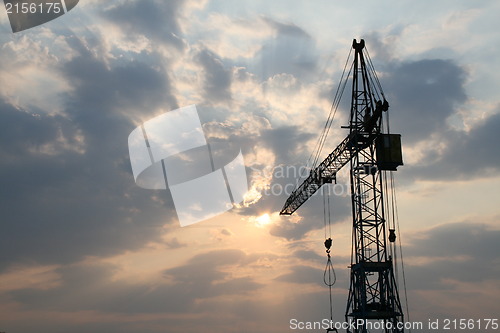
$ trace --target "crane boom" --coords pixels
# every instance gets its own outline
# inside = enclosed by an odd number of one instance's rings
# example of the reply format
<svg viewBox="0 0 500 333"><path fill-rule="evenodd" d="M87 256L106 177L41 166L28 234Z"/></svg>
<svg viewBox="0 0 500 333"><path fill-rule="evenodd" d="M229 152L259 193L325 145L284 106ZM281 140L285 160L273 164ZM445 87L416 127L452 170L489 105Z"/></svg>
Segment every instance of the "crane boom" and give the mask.
<svg viewBox="0 0 500 333"><path fill-rule="evenodd" d="M339 170L351 160L353 151L366 148L372 144L377 135L376 126L382 116L382 112L388 110L388 102L384 100L384 102L377 103L373 114L368 116L364 122L359 126L355 127L354 129L315 169L311 170L310 175L303 182L303 183L294 190L286 201L279 215L291 215L304 203L323 185L336 180L336 175Z"/></svg>
<svg viewBox="0 0 500 333"><path fill-rule="evenodd" d="M280 215L290 215L294 212L313 195L324 183L330 183L336 179L336 174L344 165L348 163L350 159L350 155L348 147L351 138L348 135L318 167L311 171L309 175L298 188L293 191L280 212Z"/></svg>

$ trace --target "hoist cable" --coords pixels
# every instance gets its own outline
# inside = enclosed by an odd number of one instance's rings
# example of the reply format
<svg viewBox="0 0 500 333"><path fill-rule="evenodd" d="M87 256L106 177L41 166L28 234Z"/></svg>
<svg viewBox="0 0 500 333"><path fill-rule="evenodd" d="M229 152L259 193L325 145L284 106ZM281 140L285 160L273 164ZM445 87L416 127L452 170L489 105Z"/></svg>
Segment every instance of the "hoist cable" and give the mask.
<svg viewBox="0 0 500 333"><path fill-rule="evenodd" d="M372 92L372 97L376 100L382 100L381 94L379 91L380 88L378 87L379 85L376 81L376 73L372 67L369 62L370 61L369 57L367 58L368 62L368 68L366 69L367 73L367 78L368 78L372 88L371 90Z"/></svg>
<svg viewBox="0 0 500 333"><path fill-rule="evenodd" d="M397 203L397 199L395 193L395 188L396 188L394 176L393 175L391 171L391 186L393 191L394 199L395 213L395 217L396 221L395 222L397 226L399 242L399 248L401 260L402 273L403 279L403 283L405 298L407 317L407 321L410 322L410 316L408 300L408 296L407 289L405 272L403 255L401 237L399 221Z"/></svg>
<svg viewBox="0 0 500 333"><path fill-rule="evenodd" d="M329 236L330 238L332 234L331 229L331 212L330 197L330 193L329 188L328 193L327 199L328 203L328 222L329 232Z"/></svg>
<svg viewBox="0 0 500 333"><path fill-rule="evenodd" d="M330 250L327 250L328 256L327 265L326 263L324 274L324 282L329 288L329 292L330 314L330 319L333 320L333 303L332 288L333 286L336 282L336 274L332 263L331 258L329 251Z"/></svg>
<svg viewBox="0 0 500 333"><path fill-rule="evenodd" d="M385 99L385 95L384 95L382 87L375 70L375 68L372 61L367 48L365 48L368 61L368 64L371 71L372 72L376 82L376 85L380 92L381 96Z"/></svg>
<svg viewBox="0 0 500 333"><path fill-rule="evenodd" d="M345 72L351 53L350 52L343 71L336 93L330 112L329 116L326 123L325 122L325 127L323 131L323 135L320 138L320 144L313 163L313 167L316 167L328 135L332 125L339 106L340 104L341 98L345 90L346 85L354 64L352 64L346 77ZM345 75L345 80L343 79Z"/></svg>
<svg viewBox="0 0 500 333"><path fill-rule="evenodd" d="M347 80L352 69L352 65L347 76L345 74L352 52L352 49L351 49L348 56L335 94L327 120L320 136L311 154L306 163L307 166L311 165L311 169L315 168L322 151L323 147L336 114L339 104L347 83ZM346 79L344 80L345 75Z"/></svg>
<svg viewBox="0 0 500 333"><path fill-rule="evenodd" d="M324 236L326 240L327 238L327 219L326 208L326 204L325 199L326 201L325 191L325 187L322 188L323 204L324 222Z"/></svg>
<svg viewBox="0 0 500 333"><path fill-rule="evenodd" d="M384 188L384 193L388 194L384 196L384 203L383 201L384 206L384 210L385 212L389 212L390 208L389 201L388 195L389 196L391 192L389 192L388 187L387 172L382 170L381 175ZM389 215L389 218L387 219L389 230L394 229L394 224ZM394 245L390 241L389 248L389 253L391 257L393 257L394 251ZM392 226L391 224L392 221Z"/></svg>
<svg viewBox="0 0 500 333"><path fill-rule="evenodd" d="M330 255L329 254L328 258L324 273L324 283L331 288L336 282L336 275L331 259ZM327 273L328 275L328 280L327 277Z"/></svg>
<svg viewBox="0 0 500 333"><path fill-rule="evenodd" d="M325 191L325 187L323 187L323 209L325 225L324 228L325 236L325 240L324 244L326 248L327 257L327 261L324 272L323 279L324 283L329 289L330 318L333 322L333 292L332 288L336 281L336 274L331 259L331 255L330 255L332 243L331 232L331 220L330 197L330 191ZM328 230L328 239L327 236L327 228Z"/></svg>

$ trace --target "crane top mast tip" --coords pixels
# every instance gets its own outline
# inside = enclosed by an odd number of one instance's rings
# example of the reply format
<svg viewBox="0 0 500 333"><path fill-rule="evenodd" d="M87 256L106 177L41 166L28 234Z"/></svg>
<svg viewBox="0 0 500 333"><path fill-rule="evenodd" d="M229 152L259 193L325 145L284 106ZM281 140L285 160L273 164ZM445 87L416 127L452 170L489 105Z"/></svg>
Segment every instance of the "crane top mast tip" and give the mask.
<svg viewBox="0 0 500 333"><path fill-rule="evenodd" d="M352 47L356 50L360 51L365 47L365 43L364 39L360 39L360 40L359 44L356 39L353 39Z"/></svg>

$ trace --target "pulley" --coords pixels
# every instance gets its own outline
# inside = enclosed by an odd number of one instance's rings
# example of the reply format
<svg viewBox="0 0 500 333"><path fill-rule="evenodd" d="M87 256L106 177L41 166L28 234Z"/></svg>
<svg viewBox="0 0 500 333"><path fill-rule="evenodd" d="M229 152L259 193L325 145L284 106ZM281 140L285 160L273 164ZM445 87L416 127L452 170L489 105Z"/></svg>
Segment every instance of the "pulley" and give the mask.
<svg viewBox="0 0 500 333"><path fill-rule="evenodd" d="M333 239L329 238L325 240L324 244L327 250L325 251L328 253L330 253L330 249L332 245L332 240Z"/></svg>

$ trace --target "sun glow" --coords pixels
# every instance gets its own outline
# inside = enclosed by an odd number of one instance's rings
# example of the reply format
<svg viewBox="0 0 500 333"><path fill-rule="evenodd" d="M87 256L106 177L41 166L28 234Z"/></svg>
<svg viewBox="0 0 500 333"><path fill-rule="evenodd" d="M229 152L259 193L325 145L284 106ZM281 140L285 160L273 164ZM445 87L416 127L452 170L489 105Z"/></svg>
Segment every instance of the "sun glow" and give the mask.
<svg viewBox="0 0 500 333"><path fill-rule="evenodd" d="M271 219L269 215L267 213L260 216L255 219L255 222L257 226L262 227L271 223Z"/></svg>

